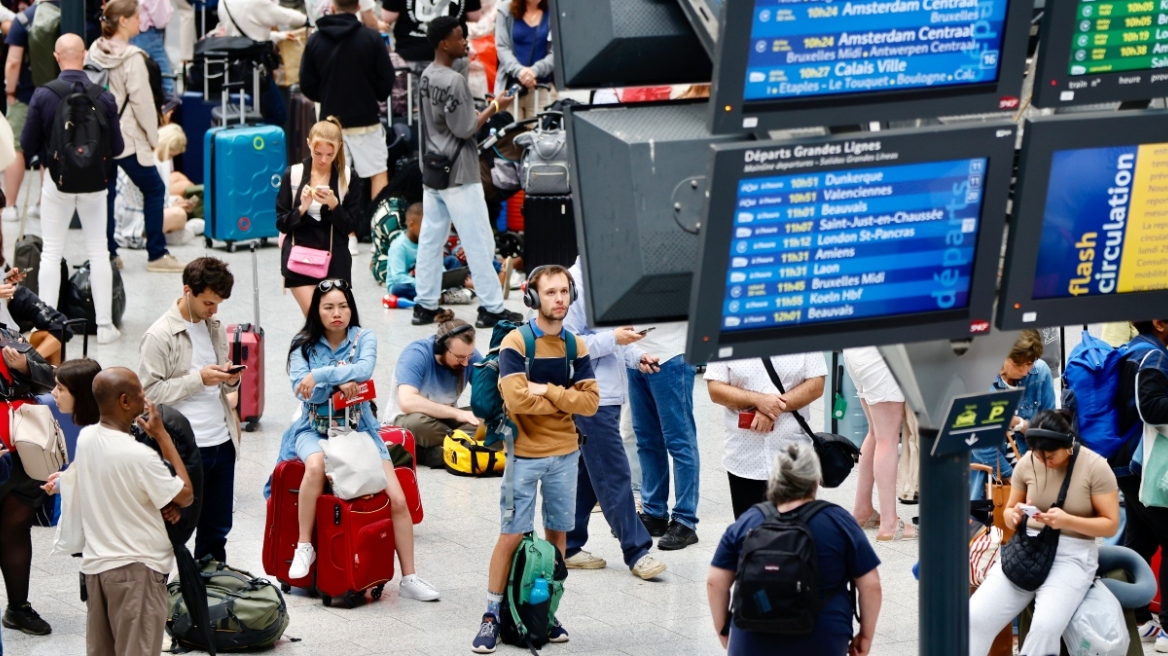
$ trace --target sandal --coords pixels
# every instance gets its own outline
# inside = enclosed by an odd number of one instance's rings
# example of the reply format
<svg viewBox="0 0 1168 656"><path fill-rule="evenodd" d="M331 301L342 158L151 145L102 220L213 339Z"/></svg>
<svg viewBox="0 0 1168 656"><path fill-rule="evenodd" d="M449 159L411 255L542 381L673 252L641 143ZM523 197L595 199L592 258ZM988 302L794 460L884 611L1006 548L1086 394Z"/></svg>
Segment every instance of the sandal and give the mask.
<svg viewBox="0 0 1168 656"><path fill-rule="evenodd" d="M871 516L866 521L861 523L857 521L859 523L862 530L866 530L878 528L881 520L879 515L877 512L873 512Z"/></svg>
<svg viewBox="0 0 1168 656"><path fill-rule="evenodd" d="M913 527L914 529L911 535L906 535L907 527L903 521L898 520L898 527L895 533L891 535L877 533L875 540L881 542L889 542L897 540L907 541L908 540L915 540L918 536L917 527Z"/></svg>

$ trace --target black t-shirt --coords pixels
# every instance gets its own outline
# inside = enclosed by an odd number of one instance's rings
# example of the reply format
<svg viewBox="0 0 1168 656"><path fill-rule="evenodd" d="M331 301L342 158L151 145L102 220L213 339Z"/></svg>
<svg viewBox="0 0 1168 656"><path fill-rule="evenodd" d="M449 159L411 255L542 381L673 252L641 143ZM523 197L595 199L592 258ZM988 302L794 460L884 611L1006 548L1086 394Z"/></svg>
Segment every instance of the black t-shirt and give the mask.
<svg viewBox="0 0 1168 656"><path fill-rule="evenodd" d="M400 14L393 28L397 54L409 62L428 62L434 59L434 50L425 37L429 22L437 17L445 15L458 17L465 23L466 14L481 10L481 0L383 0L384 10Z"/></svg>

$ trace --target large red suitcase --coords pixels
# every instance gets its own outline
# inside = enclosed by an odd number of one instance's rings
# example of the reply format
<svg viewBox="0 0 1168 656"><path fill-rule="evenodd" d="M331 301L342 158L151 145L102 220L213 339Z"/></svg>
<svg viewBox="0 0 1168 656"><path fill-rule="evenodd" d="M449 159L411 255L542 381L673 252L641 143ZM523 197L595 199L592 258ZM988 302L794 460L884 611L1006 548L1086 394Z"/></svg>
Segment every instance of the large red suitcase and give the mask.
<svg viewBox="0 0 1168 656"><path fill-rule="evenodd" d="M416 447L414 437L410 431L401 427L389 426L381 426L379 433L389 449L395 465L395 472L405 495L412 521L415 525L421 522L424 516L416 472Z"/></svg>
<svg viewBox="0 0 1168 656"><path fill-rule="evenodd" d="M241 375L241 381L238 393L237 411L245 430L254 432L264 411L265 385L264 333L259 324L259 297L258 264L256 252L256 243L251 244L253 267L255 323L233 324L228 326L226 330L232 363L246 366Z"/></svg>
<svg viewBox="0 0 1168 656"><path fill-rule="evenodd" d="M392 515L388 497L383 493L346 501L330 494L321 495L317 503L316 539L317 543L316 585L325 606L331 606L333 599L341 599L344 606L351 607L364 597L364 592L368 589L373 600L380 599L385 584L394 577L394 541Z"/></svg>
<svg viewBox="0 0 1168 656"><path fill-rule="evenodd" d="M296 459L278 463L272 476L271 493L267 502L267 512L262 555L264 571L278 580L284 592L290 591L292 586L311 589L314 581L315 564L306 577L299 579L289 579L288 574L299 535L299 489L305 470L304 463Z"/></svg>

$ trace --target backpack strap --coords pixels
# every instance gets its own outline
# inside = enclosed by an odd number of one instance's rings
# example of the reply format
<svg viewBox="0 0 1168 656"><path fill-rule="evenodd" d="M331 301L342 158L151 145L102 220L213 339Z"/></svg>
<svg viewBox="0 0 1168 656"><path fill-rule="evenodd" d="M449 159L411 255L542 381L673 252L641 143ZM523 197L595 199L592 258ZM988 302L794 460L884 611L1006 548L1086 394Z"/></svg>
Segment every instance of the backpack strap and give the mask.
<svg viewBox="0 0 1168 656"><path fill-rule="evenodd" d="M74 92L74 88L73 84L60 79L55 79L44 86L54 93L60 98L62 99Z"/></svg>

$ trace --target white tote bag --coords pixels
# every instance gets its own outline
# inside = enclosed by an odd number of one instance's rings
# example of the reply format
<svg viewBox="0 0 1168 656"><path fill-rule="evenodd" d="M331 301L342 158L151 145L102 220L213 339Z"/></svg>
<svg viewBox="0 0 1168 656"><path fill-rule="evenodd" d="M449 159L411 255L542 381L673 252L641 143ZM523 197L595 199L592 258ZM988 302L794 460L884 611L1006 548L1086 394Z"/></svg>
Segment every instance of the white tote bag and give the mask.
<svg viewBox="0 0 1168 656"><path fill-rule="evenodd" d="M9 408L9 423L13 448L18 453L25 471L31 479L45 482L51 474L59 471L69 460L63 431L48 406L35 404L26 404Z"/></svg>
<svg viewBox="0 0 1168 656"><path fill-rule="evenodd" d="M56 529L52 550L53 555L59 554L70 555L84 552L85 540L79 501L77 471L75 467L65 470L57 480L57 487L61 500L61 514Z"/></svg>
<svg viewBox="0 0 1168 656"><path fill-rule="evenodd" d="M385 490L388 484L382 464L381 455L369 433L350 430L345 427L331 429L328 438L319 442L324 453L326 474L332 485L334 495L345 500L353 499Z"/></svg>

